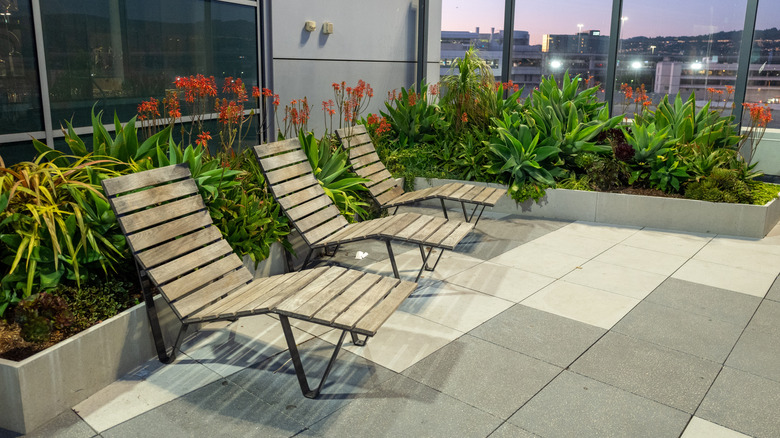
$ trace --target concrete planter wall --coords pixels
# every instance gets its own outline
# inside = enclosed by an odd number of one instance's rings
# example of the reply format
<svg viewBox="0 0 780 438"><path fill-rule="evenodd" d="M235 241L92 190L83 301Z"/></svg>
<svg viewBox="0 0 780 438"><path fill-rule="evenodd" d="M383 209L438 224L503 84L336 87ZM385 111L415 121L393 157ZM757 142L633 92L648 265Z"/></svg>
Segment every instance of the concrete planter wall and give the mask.
<svg viewBox="0 0 780 438"><path fill-rule="evenodd" d="M604 223L639 226L682 231L711 233L758 238L764 237L780 220L780 202L776 199L764 206L739 204L716 203L694 200L559 189L548 190L538 204L531 200L519 204L507 197L501 199L493 211L553 219L576 220ZM415 178L416 189L444 184L452 180ZM506 187L496 184L489 184L496 187Z"/></svg>
<svg viewBox="0 0 780 438"><path fill-rule="evenodd" d="M150 359L155 358L156 354L145 308L142 303L37 354L19 362L0 359L0 428L23 434L29 433L64 411L86 399L101 389ZM273 244L269 258L260 262L256 270L251 260L246 265L258 277L284 273L284 250L280 244ZM168 306L158 297L156 302L167 345L171 345L180 325Z"/></svg>

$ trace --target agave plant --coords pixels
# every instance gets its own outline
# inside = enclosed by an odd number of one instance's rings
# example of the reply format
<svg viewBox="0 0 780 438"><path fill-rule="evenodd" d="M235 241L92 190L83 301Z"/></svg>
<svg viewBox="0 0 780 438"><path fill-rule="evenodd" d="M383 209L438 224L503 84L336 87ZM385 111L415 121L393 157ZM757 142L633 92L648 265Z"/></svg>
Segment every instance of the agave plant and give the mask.
<svg viewBox="0 0 780 438"><path fill-rule="evenodd" d="M555 159L560 149L554 146L544 146L539 144L540 133L533 134L531 129L525 125L519 125L513 133L503 128L498 129L500 140L490 142L489 147L493 154L493 163L489 171L496 175L507 174L510 186L519 186L528 181L540 183L546 186L555 186L555 176L560 176L560 169L550 166L552 171L545 168L541 163L549 159Z"/></svg>

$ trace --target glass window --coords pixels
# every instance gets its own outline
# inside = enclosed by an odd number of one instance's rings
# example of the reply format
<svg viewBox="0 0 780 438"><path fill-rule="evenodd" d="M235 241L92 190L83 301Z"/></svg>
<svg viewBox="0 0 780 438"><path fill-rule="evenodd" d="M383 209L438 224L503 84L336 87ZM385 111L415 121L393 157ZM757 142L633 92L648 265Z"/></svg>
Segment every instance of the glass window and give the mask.
<svg viewBox="0 0 780 438"><path fill-rule="evenodd" d="M731 109L747 0L724 0L717 2L683 2L676 0L659 0L653 3L640 0L624 0L614 99L616 112L634 113L641 106L642 92L636 92L644 87L647 101L658 102L666 94L673 96L679 93L685 99L695 92L698 101L701 105L707 100L712 100L714 108Z"/></svg>
<svg viewBox="0 0 780 438"><path fill-rule="evenodd" d="M540 83L542 75L561 77L567 70L571 76L579 75L587 82L588 86L603 84L606 79L606 73L612 0L585 0L574 2L570 0L516 0L514 24L514 37L512 55L512 71L510 78L514 83L525 87L525 94L529 93ZM600 93L602 100L604 95Z"/></svg>
<svg viewBox="0 0 780 438"><path fill-rule="evenodd" d="M66 0L52 0L41 3L44 36L53 121L56 127L64 120L72 120L75 126L90 125L90 108L97 103L96 109L107 113L103 120L109 123L115 111L123 122L135 115L139 102L152 97L162 99L167 89L172 89L175 77L199 74L214 76L219 85L226 76L241 77L248 88L258 85L255 7L203 0L84 0L77 2Z"/></svg>
<svg viewBox="0 0 780 438"><path fill-rule="evenodd" d="M6 0L0 2L0 134L6 134L33 131L43 131L43 126L38 73L30 1Z"/></svg>
<svg viewBox="0 0 780 438"><path fill-rule="evenodd" d="M752 47L749 74L745 100L747 102L765 105L773 110L773 119L767 126L771 128L780 128L780 116L776 110L780 109L780 31L777 27L777 20L780 15L780 4L773 2L759 2L755 33ZM750 126L749 111L744 111L743 126Z"/></svg>
<svg viewBox="0 0 780 438"><path fill-rule="evenodd" d="M440 67L440 76L456 73L452 71L453 61L457 58L462 58L465 53L471 46L478 50L481 58L485 59L492 69L496 80L500 80L503 54L503 46L504 34L503 30L505 4L505 0L486 0L478 2L467 0L442 0L441 58Z"/></svg>

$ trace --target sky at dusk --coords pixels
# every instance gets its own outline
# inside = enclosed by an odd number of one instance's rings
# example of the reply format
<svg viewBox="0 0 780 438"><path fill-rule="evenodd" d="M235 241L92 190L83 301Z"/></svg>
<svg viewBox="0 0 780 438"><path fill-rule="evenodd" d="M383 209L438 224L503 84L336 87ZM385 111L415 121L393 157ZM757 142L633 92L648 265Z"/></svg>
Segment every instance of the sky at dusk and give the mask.
<svg viewBox="0 0 780 438"><path fill-rule="evenodd" d="M622 37L647 36L686 36L741 29L744 24L744 16L747 0L624 0L623 14L625 18ZM602 35L608 35L610 31L612 0L516 0L515 29L529 31L532 44L541 44L542 34L573 34L577 32L581 23L583 31L600 30ZM480 32L489 32L491 27L502 29L505 0L442 0L442 30L464 30L473 31L480 26ZM760 0L757 24L758 29L780 26L780 0Z"/></svg>

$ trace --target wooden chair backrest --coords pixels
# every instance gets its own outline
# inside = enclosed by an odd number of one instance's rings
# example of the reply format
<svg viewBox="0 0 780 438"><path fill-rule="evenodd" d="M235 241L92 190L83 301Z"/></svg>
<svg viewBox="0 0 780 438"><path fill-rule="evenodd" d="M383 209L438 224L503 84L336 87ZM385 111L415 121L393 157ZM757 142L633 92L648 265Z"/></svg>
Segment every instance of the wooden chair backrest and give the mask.
<svg viewBox="0 0 780 438"><path fill-rule="evenodd" d="M139 270L147 275L173 309L176 315L181 319L222 298L229 292L250 281L252 276L214 225L187 165L179 164L104 180L102 185L128 243Z"/></svg>
<svg viewBox="0 0 780 438"><path fill-rule="evenodd" d="M356 174L371 181L367 186L371 195L380 206L404 194L403 188L397 186L396 181L381 161L376 152L375 147L364 125L357 125L335 130L343 148L348 151L350 161Z"/></svg>
<svg viewBox="0 0 780 438"><path fill-rule="evenodd" d="M309 246L318 247L317 243L348 225L346 220L318 182L298 139L294 138L277 142L255 146L254 150L270 191L281 206L290 221Z"/></svg>

